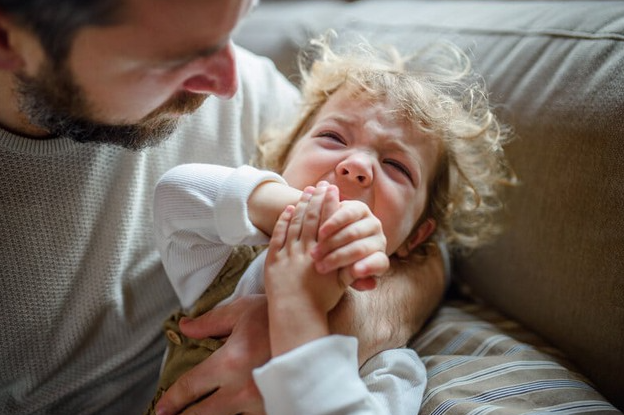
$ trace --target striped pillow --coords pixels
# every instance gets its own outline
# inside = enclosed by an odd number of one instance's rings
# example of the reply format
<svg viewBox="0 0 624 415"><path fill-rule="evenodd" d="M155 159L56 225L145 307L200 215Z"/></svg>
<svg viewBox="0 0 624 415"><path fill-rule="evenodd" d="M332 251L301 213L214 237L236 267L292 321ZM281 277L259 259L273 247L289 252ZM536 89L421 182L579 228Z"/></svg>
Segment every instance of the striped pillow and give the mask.
<svg viewBox="0 0 624 415"><path fill-rule="evenodd" d="M467 415L500 414L543 414L547 413L570 414L608 414L621 413L604 399L590 384L561 354L532 333L488 308L479 304L457 301L444 302L442 307L411 345L419 354L427 367L428 383L420 413L430 415L455 414Z"/></svg>

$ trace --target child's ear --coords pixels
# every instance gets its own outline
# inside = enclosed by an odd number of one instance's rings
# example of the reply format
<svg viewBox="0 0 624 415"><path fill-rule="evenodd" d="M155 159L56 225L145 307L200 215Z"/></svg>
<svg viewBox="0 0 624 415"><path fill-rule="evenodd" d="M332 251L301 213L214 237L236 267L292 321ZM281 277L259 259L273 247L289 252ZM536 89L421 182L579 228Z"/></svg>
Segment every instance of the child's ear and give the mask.
<svg viewBox="0 0 624 415"><path fill-rule="evenodd" d="M0 9L0 70L16 71L24 66L24 60L14 46L12 40L12 36L14 35L16 27L12 20Z"/></svg>
<svg viewBox="0 0 624 415"><path fill-rule="evenodd" d="M432 235L436 228L436 222L433 218L428 218L420 224L417 228L397 251L397 255L400 257L406 257L412 250L425 241Z"/></svg>

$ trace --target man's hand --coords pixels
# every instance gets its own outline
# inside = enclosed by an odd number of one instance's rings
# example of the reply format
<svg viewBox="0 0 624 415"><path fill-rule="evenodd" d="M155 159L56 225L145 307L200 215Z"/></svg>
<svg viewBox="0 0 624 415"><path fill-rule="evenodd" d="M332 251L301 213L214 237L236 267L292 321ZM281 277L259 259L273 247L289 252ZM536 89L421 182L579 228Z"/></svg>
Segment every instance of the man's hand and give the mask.
<svg viewBox="0 0 624 415"><path fill-rule="evenodd" d="M170 387L157 404L156 411L158 415L180 414L189 415L233 415L237 414L252 415L265 415L262 399L252 377L252 369L264 365L270 357L266 296L262 295L249 295L238 299L230 304L218 307L195 319L183 319L180 323L181 332L192 338L219 337L227 337L225 344L204 361L183 375Z"/></svg>

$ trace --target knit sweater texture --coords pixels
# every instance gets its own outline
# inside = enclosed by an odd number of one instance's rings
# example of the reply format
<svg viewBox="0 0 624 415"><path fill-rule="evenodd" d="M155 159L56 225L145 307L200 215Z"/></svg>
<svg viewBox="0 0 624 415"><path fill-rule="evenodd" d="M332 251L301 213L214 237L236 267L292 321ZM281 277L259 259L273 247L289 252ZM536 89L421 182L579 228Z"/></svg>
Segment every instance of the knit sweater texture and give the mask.
<svg viewBox="0 0 624 415"><path fill-rule="evenodd" d="M179 128L166 142L157 147L135 152L112 146L77 143L68 139L31 140L0 129L0 277L0 300L3 310L1 321L4 332L0 339L0 414L138 414L145 408L154 392L165 344L161 332L162 322L179 304L165 274L153 240L152 203L154 186L162 174L175 165L193 162L208 162L234 166L249 162L255 151L254 141L263 129L279 125L278 120L293 120L297 91L275 69L270 62L237 48L240 89L231 100L225 101L210 97L197 112L182 119Z"/></svg>

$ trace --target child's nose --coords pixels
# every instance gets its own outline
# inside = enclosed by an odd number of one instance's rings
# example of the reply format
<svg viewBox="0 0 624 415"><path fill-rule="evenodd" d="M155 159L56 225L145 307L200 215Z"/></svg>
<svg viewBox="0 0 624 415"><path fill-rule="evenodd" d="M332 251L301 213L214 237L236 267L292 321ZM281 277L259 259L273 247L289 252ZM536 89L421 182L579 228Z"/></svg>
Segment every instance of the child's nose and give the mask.
<svg viewBox="0 0 624 415"><path fill-rule="evenodd" d="M336 175L341 178L364 187L369 186L373 180L373 165L371 161L371 157L369 155L358 153L359 154L352 155L337 165L336 170Z"/></svg>

